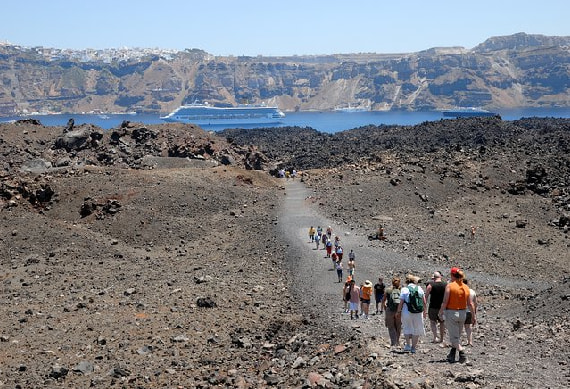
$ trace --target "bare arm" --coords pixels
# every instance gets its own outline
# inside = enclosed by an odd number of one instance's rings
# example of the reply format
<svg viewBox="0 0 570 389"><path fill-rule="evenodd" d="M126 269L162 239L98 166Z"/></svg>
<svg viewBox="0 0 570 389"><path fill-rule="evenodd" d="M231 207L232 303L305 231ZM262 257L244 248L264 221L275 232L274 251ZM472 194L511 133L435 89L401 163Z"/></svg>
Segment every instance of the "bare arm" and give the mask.
<svg viewBox="0 0 570 389"><path fill-rule="evenodd" d="M404 302L401 298L397 309L396 315L401 315L401 313L403 306Z"/></svg>
<svg viewBox="0 0 570 389"><path fill-rule="evenodd" d="M443 301L441 307L439 311L439 315L442 316L443 316L443 312L444 310L447 306L449 300L450 290L450 285L448 284L445 289L445 291Z"/></svg>
<svg viewBox="0 0 570 389"><path fill-rule="evenodd" d="M431 283L427 285L426 292L424 296L424 306L425 306L427 301L428 301L430 293L431 293L432 287Z"/></svg>
<svg viewBox="0 0 570 389"><path fill-rule="evenodd" d="M473 297L471 293L470 293L468 301L469 308L472 315L472 323L473 325L476 324L476 303L473 301L476 300L476 297Z"/></svg>

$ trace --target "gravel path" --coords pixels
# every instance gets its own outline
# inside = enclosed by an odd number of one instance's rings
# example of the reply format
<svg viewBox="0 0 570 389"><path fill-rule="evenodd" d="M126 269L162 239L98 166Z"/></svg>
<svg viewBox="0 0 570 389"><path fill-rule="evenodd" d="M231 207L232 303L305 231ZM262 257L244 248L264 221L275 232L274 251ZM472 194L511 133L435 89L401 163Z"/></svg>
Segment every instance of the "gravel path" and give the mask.
<svg viewBox="0 0 570 389"><path fill-rule="evenodd" d="M384 278L384 283L389 286L392 275L398 275L403 279L408 272L427 276L435 270L432 264L372 245L364 232L353 230L345 225L340 225L319 213L318 203L314 201L317 196L299 180L290 180L285 182L285 196L278 225L284 244L283 248L289 257L292 274L297 274L293 279L293 289L295 296L316 320L325 322L334 328L341 326L345 328L357 329L367 336L376 337L380 341L372 342L381 348L388 345L388 334L384 324L383 316L370 316L370 320L351 321L348 315L343 313L342 292L343 284L339 283L336 273L333 269L331 260L325 257L325 251L321 248L317 251L314 244L309 242L308 231L310 226L332 227L334 235L338 235L341 239L345 254L344 267L344 279L347 274L346 265L348 253L351 249L355 252L357 265L355 276L357 283L363 283L366 279L375 283L380 275ZM477 285L502 288L532 287L537 290L550 287L544 283L540 284L481 272L469 271L469 277L477 281ZM426 336L422 340L427 342L430 338L429 321L426 321ZM374 300L371 300L370 313L374 312Z"/></svg>
<svg viewBox="0 0 570 389"><path fill-rule="evenodd" d="M334 221L319 214L318 204L313 201L313 193L300 181L289 180L285 184L286 192L279 224L280 230L286 244L286 249L291 259L290 264L297 275L295 289L302 291L299 296L305 306L313 306L331 318L345 317L341 313L342 303L341 299L342 285L337 282L337 276L330 259L326 258L322 247L317 251L314 244L310 243L308 237L309 226L333 227L333 235L339 235L345 253L344 268L344 278L347 274L346 265L348 254L351 249L355 252L357 265L355 276L357 283L369 280L375 283L380 275L384 278L384 282L388 287L392 275L398 275L403 278L407 272L428 275L436 269L429 263L378 247L372 246L364 233L351 229L345 225L338 225ZM481 272L469 271L469 277L481 284L496 285L503 287L540 287L535 283ZM546 287L541 283L540 288Z"/></svg>
<svg viewBox="0 0 570 389"><path fill-rule="evenodd" d="M280 231L286 243L285 249L290 257L293 274L297 274L293 289L296 293L296 297L301 300L301 304L315 314L317 320L323 320L334 327L345 326L358 329L366 335L381 337L383 343L388 337L382 316L370 316L370 320L351 321L348 315L342 312L342 283L338 283L337 273L333 269L331 260L325 257L325 251L321 246L318 252L308 238L308 230L311 225L315 227L320 226L325 230L327 226L332 226L333 235L339 235L344 251L344 279L347 275L346 266L348 255L351 249L356 253L356 265L355 280L359 283L369 280L375 283L379 276L383 277L386 285L394 269L405 269L411 271L431 271L424 264L414 259L375 247L370 247L367 236L344 225L338 225L334 221L319 214L317 204L313 201L311 192L302 182L290 180L285 183L286 192L279 224ZM370 313L374 312L374 301L371 301Z"/></svg>

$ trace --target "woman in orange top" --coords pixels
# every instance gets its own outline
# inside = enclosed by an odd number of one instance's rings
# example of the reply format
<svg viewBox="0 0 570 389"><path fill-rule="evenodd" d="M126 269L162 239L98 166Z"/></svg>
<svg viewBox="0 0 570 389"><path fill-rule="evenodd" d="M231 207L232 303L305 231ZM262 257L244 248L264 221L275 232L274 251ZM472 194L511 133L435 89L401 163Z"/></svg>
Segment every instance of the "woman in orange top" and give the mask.
<svg viewBox="0 0 570 389"><path fill-rule="evenodd" d="M452 281L446 287L442 304L439 313L440 317L444 317L445 312L445 324L450 337L451 349L447 357L447 361L451 363L455 362L456 351L459 350L459 363L466 363L466 357L464 351L461 346L460 337L467 313L467 305L469 305L471 312L475 312L472 300L469 299L469 287L462 282L465 277L464 272L456 267L451 268L451 277ZM476 317L473 313L472 320L473 325L476 321Z"/></svg>
<svg viewBox="0 0 570 389"><path fill-rule="evenodd" d="M369 315L369 307L372 294L373 290L373 285L370 280L366 280L362 288L362 300L361 302L363 315L365 319L368 319Z"/></svg>

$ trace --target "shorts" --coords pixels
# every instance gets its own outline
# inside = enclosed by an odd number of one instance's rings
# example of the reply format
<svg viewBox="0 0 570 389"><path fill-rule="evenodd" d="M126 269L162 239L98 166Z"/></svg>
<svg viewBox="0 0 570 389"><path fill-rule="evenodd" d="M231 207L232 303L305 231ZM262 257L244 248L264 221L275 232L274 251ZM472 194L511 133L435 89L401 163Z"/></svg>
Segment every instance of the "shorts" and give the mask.
<svg viewBox="0 0 570 389"><path fill-rule="evenodd" d="M376 293L375 298L376 303L380 303L382 301L384 294L377 294Z"/></svg>
<svg viewBox="0 0 570 389"><path fill-rule="evenodd" d="M460 336L465 322L466 314L466 310L444 310L445 320L445 325L447 330L449 334L450 342L453 345L451 346L460 344Z"/></svg>
<svg viewBox="0 0 570 389"><path fill-rule="evenodd" d="M401 319L402 323L402 332L404 335L421 336L425 336L425 331L423 319L423 313L410 313L403 310Z"/></svg>
<svg viewBox="0 0 570 389"><path fill-rule="evenodd" d="M350 302L349 305L349 309L350 311L354 311L358 312L359 310L359 303Z"/></svg>
<svg viewBox="0 0 570 389"><path fill-rule="evenodd" d="M361 299L361 303L364 304L370 304L370 299Z"/></svg>
<svg viewBox="0 0 570 389"><path fill-rule="evenodd" d="M439 312L440 308L432 308L430 307L428 311L428 316L431 322L432 321L438 322L440 323L444 321L439 317Z"/></svg>
<svg viewBox="0 0 570 389"><path fill-rule="evenodd" d="M465 323L463 324L472 324L472 314L469 310L466 314L466 315Z"/></svg>

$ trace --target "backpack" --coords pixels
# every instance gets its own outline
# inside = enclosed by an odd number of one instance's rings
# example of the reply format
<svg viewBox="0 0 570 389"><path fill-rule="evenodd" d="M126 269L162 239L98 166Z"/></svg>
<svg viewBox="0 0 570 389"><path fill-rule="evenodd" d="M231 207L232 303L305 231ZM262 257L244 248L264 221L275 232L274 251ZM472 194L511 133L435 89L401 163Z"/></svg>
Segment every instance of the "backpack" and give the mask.
<svg viewBox="0 0 570 389"><path fill-rule="evenodd" d="M417 285L416 287L412 287L408 286L409 292L409 301L405 303L407 304L408 310L411 313L419 313L423 312L424 307L422 298L419 294L419 291Z"/></svg>
<svg viewBox="0 0 570 389"><path fill-rule="evenodd" d="M387 308L392 312L396 312L400 302L400 289L397 289L393 288L387 295Z"/></svg>

